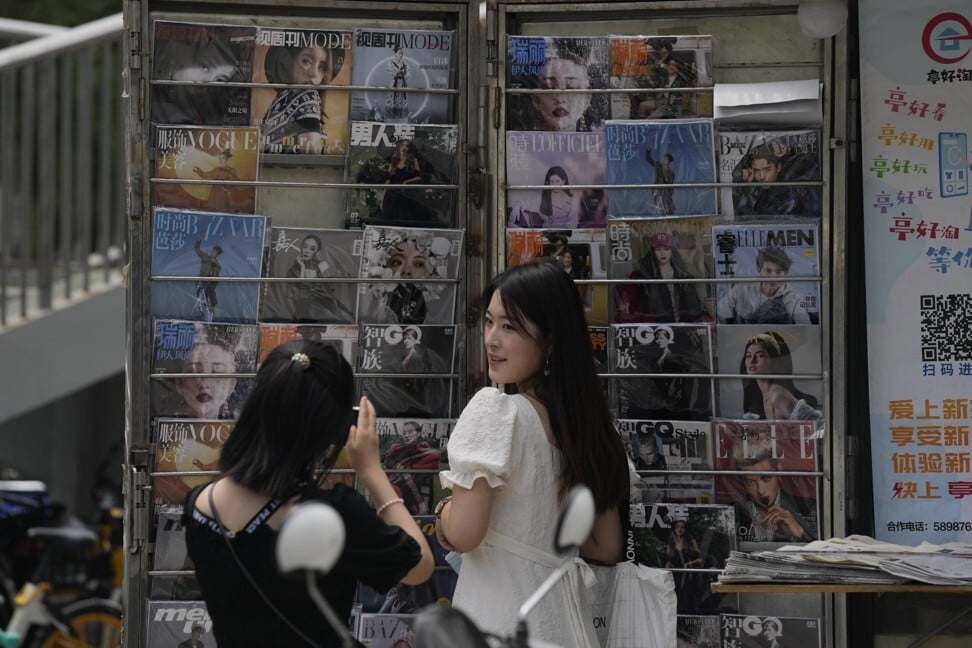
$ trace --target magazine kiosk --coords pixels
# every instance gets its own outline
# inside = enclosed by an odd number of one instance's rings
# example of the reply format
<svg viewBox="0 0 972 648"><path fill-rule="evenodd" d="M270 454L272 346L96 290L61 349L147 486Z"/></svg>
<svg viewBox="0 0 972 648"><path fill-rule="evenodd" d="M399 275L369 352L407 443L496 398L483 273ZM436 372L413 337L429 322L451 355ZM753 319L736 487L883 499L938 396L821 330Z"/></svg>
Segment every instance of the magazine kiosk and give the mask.
<svg viewBox="0 0 972 648"><path fill-rule="evenodd" d="M786 541L845 534L847 466L843 387L845 188L847 127L846 37L813 38L799 28L796 0L687 0L668 2L328 2L160 2L129 0L125 3L129 116L128 160L129 274L126 440L126 646L161 646L190 637L182 626L201 617L190 568L177 548L179 489L211 477L218 452L261 354L296 335L329 338L351 361L363 391L386 394L387 464L409 418L422 419L418 436L443 459L450 424L485 379L476 299L485 279L510 264L554 256L575 279L587 305L592 339L619 426L643 477L638 560L673 570L680 588L680 612L698 635L728 608L750 622L772 617L804 645L833 646L846 632L841 595L712 595L707 588L730 549L772 548L785 540L771 532L743 532L743 515L760 516L733 445L763 437L782 461L755 467L755 473L782 484L782 497L801 501L810 522ZM721 312L731 291L760 286L767 248L791 250L774 261L801 304L776 299L774 316ZM784 373L795 397L809 410L757 416L779 426L749 422L743 375ZM275 48L335 38L327 72L316 78L276 78L271 72ZM403 285L385 258L368 254L392 238L421 241L437 260L425 276ZM180 362L198 350L191 344L158 351L178 333L198 341L232 337L234 360L211 370ZM438 465L387 465L416 496L414 514L427 516L442 493L431 485ZM208 414L177 407L181 382L199 378L225 382L226 400ZM770 171L758 170L758 152L784 143L790 166L785 192L772 195ZM579 86L539 81L545 60L583 60L588 76ZM746 369L754 338L788 349L784 368ZM435 56L391 45L388 34L443 35L450 45ZM447 362L411 366L401 359L408 327ZM637 273L658 247L676 251L689 272ZM577 108L565 133L543 125L542 101L566 87L555 120ZM665 547L679 528L696 539L696 558L666 561ZM780 102L767 108L738 99L772 81ZM295 114L273 111L286 98L301 102L317 125L309 130ZM394 168L404 174L417 156L416 186L389 190ZM668 296L668 316L652 298L655 289Z"/></svg>

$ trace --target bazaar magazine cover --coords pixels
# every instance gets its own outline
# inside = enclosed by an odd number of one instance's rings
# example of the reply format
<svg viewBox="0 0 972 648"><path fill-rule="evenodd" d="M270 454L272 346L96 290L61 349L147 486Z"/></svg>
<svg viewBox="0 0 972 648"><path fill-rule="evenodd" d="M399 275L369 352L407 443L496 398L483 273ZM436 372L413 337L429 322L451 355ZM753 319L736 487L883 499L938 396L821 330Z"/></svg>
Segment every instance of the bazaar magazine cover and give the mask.
<svg viewBox="0 0 972 648"><path fill-rule="evenodd" d="M216 648L216 642L212 635L212 623L203 600L148 600L148 639L147 648L175 648L190 640L195 641L206 648Z"/></svg>
<svg viewBox="0 0 972 648"><path fill-rule="evenodd" d="M250 124L260 127L264 152L272 154L343 155L347 150L349 91L322 87L330 85L345 86L349 84L352 64L352 32L327 29L302 29L286 27L259 27L257 31L251 80L255 84L284 84L284 87L252 87Z"/></svg>
<svg viewBox="0 0 972 648"><path fill-rule="evenodd" d="M258 179L259 159L259 129L248 127L215 127L156 125L153 131L155 170L155 177L164 180L190 180L241 181L245 184L205 184L153 183L153 206L230 213L254 214L256 201L256 187L250 183Z"/></svg>
<svg viewBox="0 0 972 648"><path fill-rule="evenodd" d="M640 479L632 485L638 494L633 503L650 504L664 502L675 503L714 504L713 478L711 474L684 474L693 470L712 471L711 427L709 421L640 420L619 418L614 421L615 428L621 437L628 456L634 465ZM676 471L683 474L665 474L669 471Z"/></svg>
<svg viewBox="0 0 972 648"><path fill-rule="evenodd" d="M732 420L713 419L715 447L715 470L748 471L753 475L716 475L716 502L733 505L737 523L736 536L740 542L807 542L819 539L818 492L818 478L812 474L786 475L787 472L813 473L819 470L819 448L824 428L819 423L811 422Z"/></svg>
<svg viewBox="0 0 972 648"><path fill-rule="evenodd" d="M619 284L612 286L614 294L614 321L618 323L642 322L653 323L694 322L714 322L716 310L715 289L711 283L697 280L713 277L713 253L712 228L716 218L650 219L611 220L608 227L609 277L615 279L653 280L658 283Z"/></svg>
<svg viewBox="0 0 972 648"><path fill-rule="evenodd" d="M443 124L455 121L450 112L451 95L444 93L409 92L404 89L448 89L452 87L454 31L404 30L369 28L354 29L354 64L352 72L352 85L356 86L392 88L394 90L354 90L351 94L350 120L390 123L420 123Z"/></svg>
<svg viewBox="0 0 972 648"><path fill-rule="evenodd" d="M811 325L781 325L716 325L717 373L738 375L738 377L721 376L718 381L718 402L717 415L724 418L776 419L791 420L817 420L823 417L823 383L820 327ZM748 378L749 375L767 376L764 378Z"/></svg>
<svg viewBox="0 0 972 648"><path fill-rule="evenodd" d="M345 230L272 227L270 231L266 276L273 278L291 278L303 280L292 282L280 281L268 282L264 285L261 306L261 321L321 324L354 324L357 305L357 286L352 282L315 281L319 279L348 278L357 277L361 266L362 232L358 230Z"/></svg>
<svg viewBox="0 0 972 648"><path fill-rule="evenodd" d="M415 635L412 629L417 614L377 614L365 613L360 616L357 637L361 644L367 648L397 648L415 645Z"/></svg>
<svg viewBox="0 0 972 648"><path fill-rule="evenodd" d="M256 371L258 325L223 324L173 320L156 320L153 325L152 372L157 375L151 381L151 416L211 420L235 420L252 380L248 375ZM244 374L241 376L224 376L208 378L205 374ZM188 376L167 378L164 373L193 374Z"/></svg>
<svg viewBox="0 0 972 648"><path fill-rule="evenodd" d="M607 88L610 54L608 38L603 36L509 36L507 40L506 87L513 90L566 90L566 92L508 92L506 98L508 131L602 131L609 110L607 94L583 91Z"/></svg>
<svg viewBox="0 0 972 648"><path fill-rule="evenodd" d="M573 280L603 279L607 277L607 263L605 237L605 230L600 228L579 229L507 229L507 266L536 261L545 260L558 263ZM588 324L592 326L604 326L608 324L608 286L596 284L577 284L581 296Z"/></svg>
<svg viewBox="0 0 972 648"><path fill-rule="evenodd" d="M506 135L506 176L508 185L545 185L543 189L512 189L507 190L507 228L536 228L569 229L606 226L608 209L606 190L602 188L570 188L570 184L587 185L603 185L605 181L606 152L603 133L558 132L546 133L538 132L508 131Z"/></svg>
<svg viewBox="0 0 972 648"><path fill-rule="evenodd" d="M719 180L728 183L752 183L752 187L738 186L721 189L722 214L742 220L797 220L814 219L819 221L822 211L822 146L820 130L800 130L760 131L720 131L717 138L718 146ZM795 185L791 182L802 182L810 184Z"/></svg>
<svg viewBox="0 0 972 648"><path fill-rule="evenodd" d="M456 341L456 325L391 325L363 324L359 326L359 355L356 366L357 373L402 374L449 374L453 372Z"/></svg>
<svg viewBox="0 0 972 648"><path fill-rule="evenodd" d="M611 57L610 82L611 89L640 89L644 92L611 94L611 119L673 119L699 117L712 117L713 108L712 81L712 36L703 35L661 36L623 36L611 35L610 40ZM702 91L685 91L684 88L708 88Z"/></svg>
<svg viewBox="0 0 972 648"><path fill-rule="evenodd" d="M250 90L244 87L211 86L206 83L245 83L251 80L256 31L254 26L178 22L157 20L153 24L153 56L151 102L151 121L158 124L179 124L244 126L249 124Z"/></svg>
<svg viewBox="0 0 972 648"><path fill-rule="evenodd" d="M820 281L787 281L788 278L820 277L817 225L788 222L726 225L713 226L712 237L715 277L721 279L762 277L765 281L741 283L723 282L716 285L718 304L717 315L720 323L739 324L820 324Z"/></svg>
<svg viewBox="0 0 972 648"><path fill-rule="evenodd" d="M356 320L361 323L384 324L454 324L458 274L462 251L463 230L368 226L364 229L364 245L361 261L360 276L364 281L358 285L358 310ZM441 281L412 282L412 279L437 279ZM368 279L380 279L384 281L369 283Z"/></svg>
<svg viewBox="0 0 972 648"><path fill-rule="evenodd" d="M259 279L261 273L266 217L155 208L153 212L151 269L153 278L150 287L151 314L158 318L186 319L210 322L256 322L260 286L258 282L219 282L220 277ZM194 277L190 280L163 280L158 277Z"/></svg>
<svg viewBox="0 0 972 648"><path fill-rule="evenodd" d="M383 418L378 419L376 423L381 461L398 496L403 498L406 508L414 515L428 515L433 509L433 505L443 494L438 481L437 472L448 468L447 445L455 420L446 418L435 419L423 418Z"/></svg>
<svg viewBox="0 0 972 648"><path fill-rule="evenodd" d="M458 125L390 124L352 121L346 168L346 180L352 184L368 184L380 186L348 190L346 208L350 220L361 223L406 226L449 227L455 224L456 188L429 188L422 185L454 185L456 181L458 142Z"/></svg>
<svg viewBox="0 0 972 648"><path fill-rule="evenodd" d="M784 646L788 648L819 648L823 645L821 635L821 620L817 618L720 614L722 648L764 648L768 646Z"/></svg>
<svg viewBox="0 0 972 648"><path fill-rule="evenodd" d="M687 216L714 215L718 213L715 188L716 176L712 120L697 119L693 120L665 120L609 121L605 127L607 151L607 184L628 184L659 185L652 188L630 188L608 189L609 215L618 218L639 218L665 216ZM698 187L667 187L663 185L698 183Z"/></svg>
<svg viewBox="0 0 972 648"><path fill-rule="evenodd" d="M260 323L260 343L258 357L258 361L262 363L270 352L279 345L298 340L315 341L334 348L353 367L357 359L358 326L354 325L330 324L286 324Z"/></svg>

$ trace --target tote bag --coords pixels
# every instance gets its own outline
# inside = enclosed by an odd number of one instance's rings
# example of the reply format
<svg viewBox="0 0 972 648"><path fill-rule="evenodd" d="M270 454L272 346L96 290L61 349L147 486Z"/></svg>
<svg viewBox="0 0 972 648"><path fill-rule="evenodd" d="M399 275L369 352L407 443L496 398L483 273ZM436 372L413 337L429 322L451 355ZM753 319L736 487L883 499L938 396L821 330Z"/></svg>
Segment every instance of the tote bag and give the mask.
<svg viewBox="0 0 972 648"><path fill-rule="evenodd" d="M666 570L651 568L631 562L623 562L613 566L596 566L592 568L598 580L589 590L593 605L595 629L602 648L676 648L677 601L672 574Z"/></svg>

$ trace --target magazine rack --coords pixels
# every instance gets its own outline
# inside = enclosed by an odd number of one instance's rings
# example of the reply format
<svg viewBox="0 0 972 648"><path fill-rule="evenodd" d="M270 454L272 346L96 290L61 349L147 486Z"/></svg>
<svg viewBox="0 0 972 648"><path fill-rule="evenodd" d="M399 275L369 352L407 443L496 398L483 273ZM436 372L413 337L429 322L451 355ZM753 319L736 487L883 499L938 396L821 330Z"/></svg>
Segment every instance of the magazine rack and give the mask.
<svg viewBox="0 0 972 648"><path fill-rule="evenodd" d="M452 241L459 267L442 282L456 288L450 321L435 323L455 327L455 363L444 371L388 372L355 368L358 381L445 380L450 411L433 416L444 425L485 381L477 301L484 280L513 262L514 251L544 257L557 242L511 227L510 201L541 195L546 179L508 170L515 123L507 109L552 91L520 86L507 76L509 38L664 35L711 36L710 46L693 44L694 70L706 70L710 86L655 85L645 93L657 119L665 109L695 111L711 100L711 85L813 79L822 86L822 122L819 126L819 177L792 182L816 191L820 216L812 221L817 268L790 272L793 286L812 286L818 342L801 347L794 342L794 357L813 360L785 373L800 383L812 384L823 423L814 423L809 443L796 432L779 441L789 449L813 448L814 458L797 466L763 468L758 474L787 477L818 512L816 528L821 537L844 535L847 463L843 385L845 192L838 179L846 176L847 82L845 35L819 40L804 35L797 24L797 0L709 0L583 3L455 0L386 2L359 0L293 0L284 6L264 0L215 0L203 5L185 0L125 0L125 25L130 54L126 68L129 101L128 176L129 277L126 436L126 647L163 645L150 628L149 608L180 615L153 593L156 583L192 575L183 565L158 570L154 563L158 521L155 498L170 480L209 479L214 472L174 462L158 467L157 419L175 426L157 407L159 386L194 374L160 372L153 355L157 319L201 319L160 314L152 291L165 281L205 301L207 280L194 253L188 269L160 272L151 264L158 244L153 208L174 186L254 189L255 213L267 217L266 228L282 228L294 247L316 228L348 231L360 224L352 212L378 208L385 185L368 174L368 160L325 148L341 140L331 131L319 155L304 139L290 152L266 148L252 176L219 176L219 149L210 153L211 164L193 178L162 174L153 114L187 107L166 90L179 87L225 92L267 91L261 105L283 84L248 74L245 79L197 81L175 78L153 30L156 21L229 26L234 29L451 30L455 36L449 87L431 89L430 94L449 96L450 124L457 125L454 149L440 149L441 158L456 161L452 177L428 177L420 185L432 214L452 214L443 228L462 233ZM682 369L608 368L617 356L613 329L618 287L663 285L666 281L613 274L623 252L596 235L624 222L605 221L602 196L624 190L632 205L658 195L656 224L681 222L679 244L697 240L695 263L704 270L713 266L712 228L720 214L714 206L706 218L678 220L665 196L677 203L686 192L702 192L713 206L732 197L733 178L651 180L646 176L572 182L574 193L586 199L551 221L538 206L522 209L522 224L547 223L568 235L563 241L577 263L572 273L587 304L595 350L614 403L642 380L680 382L684 392L708 389L708 399L696 400L698 428L682 425L665 430L677 416L652 416L666 468L646 465L641 474L655 488L689 493L693 503L678 502L665 514L700 524L724 515L729 506L713 501L713 479L736 478L742 472L711 461L702 466L689 458L721 449L708 427L712 418L738 419L715 409L715 400L741 400L743 340L719 334L729 329L681 321L664 323L673 337L699 339L702 350L692 357L690 381ZM228 275L230 259L223 257L219 282L228 286L258 285L262 295L280 295L280 285L350 287L352 294L373 284L353 275L286 275L294 259L263 257L255 274ZM799 602L773 607L747 589L713 589L712 593L737 595L738 608L746 613L786 615L802 609ZM845 611L828 596L812 614L822 619L823 645L830 646L844 633ZM678 579L705 587L720 567L714 554L699 569L671 566ZM592 85L591 100L608 109L613 99L635 97L635 88L608 86L606 68L603 86ZM679 286L696 285L714 301L717 288L731 284L713 273L673 281ZM622 433L636 440L646 417L616 405ZM252 373L252 367L215 376L235 385L236 406ZM631 227L639 244L673 231L648 224ZM719 128L711 122L691 129L694 136L717 138ZM664 161L666 151L640 149L640 160ZM355 242L328 247L332 262ZM715 365L720 353L733 356L734 369ZM361 197L360 209L345 209L349 192ZM539 153L533 166L561 166ZM387 133L374 127L366 140L379 142ZM241 163L245 152L236 148L228 159ZM399 85L391 81L381 89L393 96ZM226 211L221 198L204 209ZM345 169L360 162L361 174L349 175ZM402 468L403 476L435 470ZM747 276L733 282L756 285L758 278ZM325 84L329 98L344 86ZM741 545L741 549L765 548L762 541ZM353 342L343 338L332 342L349 350ZM229 123L241 104L223 113ZM443 195L454 201L436 212ZM276 325L296 323L281 315ZM382 108L395 110L394 97ZM755 326L748 337L767 328ZM212 241L200 249L212 253Z"/></svg>

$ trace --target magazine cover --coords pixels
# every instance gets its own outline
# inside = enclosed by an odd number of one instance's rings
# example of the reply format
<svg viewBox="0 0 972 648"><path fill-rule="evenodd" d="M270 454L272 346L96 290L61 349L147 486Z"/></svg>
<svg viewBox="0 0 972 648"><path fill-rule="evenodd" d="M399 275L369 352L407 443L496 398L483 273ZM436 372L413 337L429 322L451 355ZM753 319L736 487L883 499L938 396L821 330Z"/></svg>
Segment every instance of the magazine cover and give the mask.
<svg viewBox="0 0 972 648"><path fill-rule="evenodd" d="M306 280L297 282L266 282L261 303L261 321L276 322L334 324L355 322L357 287L354 283L315 281L308 280L357 277L361 266L362 234L361 230L343 230L271 227L266 276L276 278L292 278Z"/></svg>
<svg viewBox="0 0 972 648"><path fill-rule="evenodd" d="M259 159L259 129L248 127L218 127L157 125L154 129L154 141L155 177L164 180L210 180L223 182L234 181L254 181L258 179ZM256 187L251 184L182 184L157 182L153 184L155 206L211 211L254 214L256 201Z"/></svg>
<svg viewBox="0 0 972 648"><path fill-rule="evenodd" d="M509 36L507 41L506 88L517 90L567 90L562 93L543 93L515 92L507 94L507 129L513 131L603 131L603 123L609 111L607 94L583 92L588 89L607 89L610 55L608 37L579 36L549 37Z"/></svg>
<svg viewBox="0 0 972 648"><path fill-rule="evenodd" d="M810 475L786 475L779 472L815 472L819 470L819 441L823 433L822 425L814 422L762 421L716 419L712 422L715 442L715 470L752 471L753 476L721 475L716 476L716 501L723 504L732 504L735 510L737 529L736 535L739 541L807 542L818 539L817 477Z"/></svg>
<svg viewBox="0 0 972 648"><path fill-rule="evenodd" d="M396 648L415 645L415 636L412 628L417 614L381 614L363 613L359 620L359 629L357 638L366 648Z"/></svg>
<svg viewBox="0 0 972 648"><path fill-rule="evenodd" d="M172 648L182 646L202 646L206 648L216 648L216 642L212 635L212 625L204 600L180 600L164 601L148 600L148 637L147 648Z"/></svg>
<svg viewBox="0 0 972 648"><path fill-rule="evenodd" d="M456 341L456 325L388 325L362 324L359 328L359 358L356 366L358 373L403 374L448 374L453 372Z"/></svg>
<svg viewBox="0 0 972 648"><path fill-rule="evenodd" d="M351 120L391 123L421 123L444 124L454 121L449 110L450 94L409 92L405 89L447 89L452 87L450 82L453 66L452 49L455 36L454 31L407 30L359 28L354 30L354 64L352 72L352 86L391 88L395 90L356 90L351 93Z"/></svg>
<svg viewBox="0 0 972 648"><path fill-rule="evenodd" d="M418 378L412 377L392 378L360 377L357 381L359 385L359 396L367 395L372 402L379 417L400 418L440 418L452 416L451 406L452 392L452 380L445 378Z"/></svg>
<svg viewBox="0 0 972 648"><path fill-rule="evenodd" d="M652 188L608 189L610 215L619 218L636 218L680 215L714 215L718 213L715 186L664 188L669 184L716 183L716 178L712 120L701 119L685 120L608 121L605 127L607 151L607 184L660 185Z"/></svg>
<svg viewBox="0 0 972 648"><path fill-rule="evenodd" d="M609 359L612 373L650 374L655 373L678 374L712 374L712 356L710 326L706 324L674 324L615 324L611 326L611 343Z"/></svg>
<svg viewBox="0 0 972 648"><path fill-rule="evenodd" d="M719 181L729 183L753 183L752 187L741 186L722 189L722 213L729 217L766 217L778 220L782 217L819 219L822 212L822 186L786 184L790 182L818 182L822 181L821 140L820 130L755 131L740 132L720 131L718 137Z"/></svg>
<svg viewBox="0 0 972 648"><path fill-rule="evenodd" d="M448 227L455 223L456 188L427 188L422 185L452 185L456 183L456 165L458 141L458 125L390 124L370 122L352 122L347 159L347 181L352 184L407 185L411 187L350 189L347 193L347 211L350 218L366 224Z"/></svg>
<svg viewBox="0 0 972 648"><path fill-rule="evenodd" d="M638 494L633 503L651 504L656 503L687 503L710 504L714 502L712 475L666 474L657 471L712 470L711 434L709 421L653 421L626 419L615 419L615 428L621 436L627 453L639 474L639 480L633 485Z"/></svg>
<svg viewBox="0 0 972 648"><path fill-rule="evenodd" d="M607 277L605 230L600 228L567 230L557 229L507 229L507 266L547 259L561 264L566 272L575 280L602 279ZM578 290L582 299L588 324L594 326L604 326L608 324L608 286L595 284L578 284Z"/></svg>
<svg viewBox="0 0 972 648"><path fill-rule="evenodd" d="M180 570L193 569L191 562L187 557L186 550L185 531L182 518L183 512L183 505L166 505L158 507L156 533L153 554L153 570Z"/></svg>
<svg viewBox="0 0 972 648"><path fill-rule="evenodd" d="M714 322L716 307L715 293L711 283L694 281L713 276L712 227L716 218L611 220L607 231L610 254L609 276L614 279L672 280L664 283L619 284L614 286L614 321L619 323L634 322Z"/></svg>
<svg viewBox="0 0 972 648"><path fill-rule="evenodd" d="M735 527L733 506L682 504L632 504L630 508L631 536L628 543L628 557L633 553L635 561L652 567L672 569L678 601L678 612L706 612L715 610L722 595L712 594L709 585L717 575L716 571L723 568L731 550L735 548Z"/></svg>
<svg viewBox="0 0 972 648"><path fill-rule="evenodd" d="M789 648L819 648L823 645L821 636L820 619L816 618L738 615L733 614L720 614L722 648L763 648L769 646L785 646Z"/></svg>
<svg viewBox="0 0 972 648"><path fill-rule="evenodd" d="M820 277L818 246L818 228L814 225L772 223L767 224L725 225L713 226L712 236L715 278L760 277L768 281L737 283L717 283L716 288L718 299L718 319L720 323L737 324L820 324L820 281L787 281L787 277Z"/></svg>
<svg viewBox="0 0 972 648"><path fill-rule="evenodd" d="M820 327L809 325L736 325L716 327L717 357L718 374L758 375L780 374L780 378L719 378L718 416L725 418L737 418L791 420L817 420L822 417L823 387ZM814 376L814 378L792 378L793 375Z"/></svg>
<svg viewBox="0 0 972 648"><path fill-rule="evenodd" d="M279 154L341 155L346 152L349 96L348 91L320 88L329 85L345 86L349 84L352 64L352 32L323 29L295 29L275 27L261 27L257 29L251 81L255 84L284 84L291 87L252 87L250 125L260 126L264 153Z"/></svg>
<svg viewBox="0 0 972 648"><path fill-rule="evenodd" d="M156 20L153 24L154 33L151 102L151 122L162 124L182 124L243 126L249 124L249 89L244 87L210 86L204 83L245 83L251 80L256 28L251 26L186 23Z"/></svg>
<svg viewBox="0 0 972 648"><path fill-rule="evenodd" d="M462 253L463 230L406 228L367 226L364 232L364 247L361 259L360 278L365 279L402 280L398 281L365 282L358 284L357 321L361 323L392 324L454 324L458 273ZM445 283L431 282L412 283L409 279L440 279Z"/></svg>
<svg viewBox="0 0 972 648"><path fill-rule="evenodd" d="M588 326L594 357L595 369L597 373L608 373L608 326Z"/></svg>
<svg viewBox="0 0 972 648"><path fill-rule="evenodd" d="M181 505L189 491L194 487L212 481L219 469L219 455L234 426L234 421L174 419L159 418L154 421L155 452L154 473L177 473L206 471L213 474L201 475L154 476L153 495L157 503Z"/></svg>
<svg viewBox="0 0 972 648"><path fill-rule="evenodd" d="M621 418L656 420L663 419L693 421L708 421L713 414L712 379L686 375L675 377L633 377L620 380L615 378L617 395L617 410Z"/></svg>
<svg viewBox="0 0 972 648"><path fill-rule="evenodd" d="M153 378L151 386L151 413L153 417L171 417L197 419L206 421L236 419L243 399L253 380L245 377L221 377L205 378L205 374L250 374L255 372L257 355L258 325L220 324L173 320L157 320L154 324L154 339L152 355L152 371L156 374L198 374L193 376L167 378L163 375Z"/></svg>
<svg viewBox="0 0 972 648"><path fill-rule="evenodd" d="M151 312L154 317L214 322L256 322L259 282L219 282L218 277L260 277L266 221L266 217L153 208L152 253ZM158 277L194 277L196 281L162 280Z"/></svg>
<svg viewBox="0 0 972 648"><path fill-rule="evenodd" d="M676 624L677 648L722 648L720 618L719 614L705 615L688 615L678 614Z"/></svg>
<svg viewBox="0 0 972 648"><path fill-rule="evenodd" d="M507 131L506 136L506 176L508 185L542 185L552 187L541 189L521 189L511 188L507 190L507 228L547 228L574 229L580 227L605 227L608 210L606 190L598 188L570 189L570 184L589 185L605 185L606 152L603 133L564 132L548 133Z"/></svg>
<svg viewBox="0 0 972 648"><path fill-rule="evenodd" d="M610 82L611 89L638 89L644 92L611 94L611 119L650 119L712 117L712 37L705 35L686 35L682 36L610 36L611 57ZM685 88L709 88L704 91L678 91Z"/></svg>
<svg viewBox="0 0 972 648"><path fill-rule="evenodd" d="M414 515L428 515L432 510L438 485L437 473L441 469L448 469L446 450L449 435L455 423L454 419L378 418L376 426L380 447L380 455L393 487L405 503L406 508Z"/></svg>
<svg viewBox="0 0 972 648"><path fill-rule="evenodd" d="M262 363L270 352L277 346L296 340L316 341L332 347L345 358L352 367L355 365L357 355L358 327L354 325L274 324L260 324L260 343L258 357L258 362Z"/></svg>

